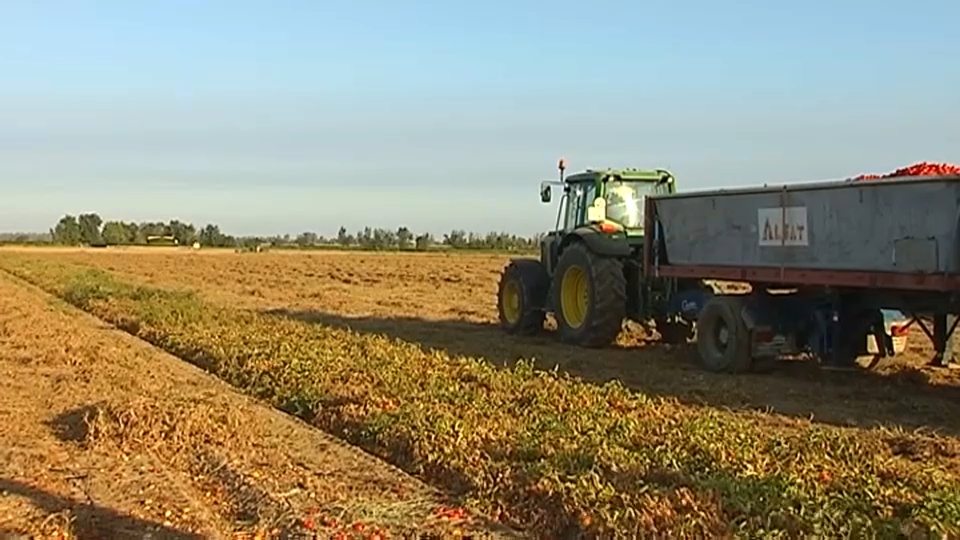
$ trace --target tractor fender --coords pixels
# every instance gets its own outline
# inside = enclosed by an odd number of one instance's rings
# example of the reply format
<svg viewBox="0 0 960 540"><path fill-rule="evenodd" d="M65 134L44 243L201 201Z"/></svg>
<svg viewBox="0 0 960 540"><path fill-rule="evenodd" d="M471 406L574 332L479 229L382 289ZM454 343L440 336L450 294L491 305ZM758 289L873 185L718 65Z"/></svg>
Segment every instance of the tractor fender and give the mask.
<svg viewBox="0 0 960 540"><path fill-rule="evenodd" d="M580 227L567 234L562 241L559 250L561 252L569 245L575 242L582 242L592 253L603 256L609 257L620 258L631 256L631 248L624 238L612 236L589 227Z"/></svg>

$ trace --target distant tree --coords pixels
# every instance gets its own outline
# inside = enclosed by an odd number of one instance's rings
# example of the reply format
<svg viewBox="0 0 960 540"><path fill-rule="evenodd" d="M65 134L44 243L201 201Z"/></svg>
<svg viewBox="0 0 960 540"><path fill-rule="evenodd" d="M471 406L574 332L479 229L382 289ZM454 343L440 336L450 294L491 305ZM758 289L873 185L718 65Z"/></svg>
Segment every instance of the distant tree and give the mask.
<svg viewBox="0 0 960 540"><path fill-rule="evenodd" d="M408 249L412 246L414 239L414 235L406 226L402 226L397 229L396 234L397 244L400 250Z"/></svg>
<svg viewBox="0 0 960 540"><path fill-rule="evenodd" d="M467 243L468 235L464 230L459 230L455 229L449 233L444 235L444 244L454 248L463 248L468 247L468 241Z"/></svg>
<svg viewBox="0 0 960 540"><path fill-rule="evenodd" d="M42 233L32 232L16 232L0 233L0 243L27 244L45 244L53 242L53 228L46 232Z"/></svg>
<svg viewBox="0 0 960 540"><path fill-rule="evenodd" d="M524 247L538 247L546 235L541 232L537 232L539 233L534 234L531 238L527 239L527 245Z"/></svg>
<svg viewBox="0 0 960 540"><path fill-rule="evenodd" d="M368 249L374 247L374 240L372 227L367 226L363 230L358 232L356 236L356 240L357 244L364 248Z"/></svg>
<svg viewBox="0 0 960 540"><path fill-rule="evenodd" d="M316 233L311 232L307 231L302 233L297 237L296 242L300 247L309 247L315 245L318 241L318 237Z"/></svg>
<svg viewBox="0 0 960 540"><path fill-rule="evenodd" d="M104 242L109 245L120 245L130 243L129 230L125 224L119 221L108 221L103 224L101 235Z"/></svg>
<svg viewBox="0 0 960 540"><path fill-rule="evenodd" d="M228 245L226 236L221 231L218 225L210 223L204 226L198 234L198 238L201 244L210 247L222 247Z"/></svg>
<svg viewBox="0 0 960 540"><path fill-rule="evenodd" d="M180 245L189 245L198 239L204 246L219 247L243 247L252 248L267 244L277 246L288 245L295 241L297 245L305 246L334 243L344 246L358 245L364 249L408 249L427 250L437 242L430 233L414 235L406 225L395 229L364 227L354 235L349 234L346 227L341 226L335 239L328 240L310 231L299 234L292 242L289 234L266 237L249 236L239 238L224 234L217 224L209 223L199 230L190 223L180 221L135 223L112 220L104 223L97 213L85 213L76 217L70 214L64 215L48 233L36 237L12 234L0 235L0 241L17 242L49 241L69 245L106 243L111 245L145 243L148 237L174 237ZM443 235L442 243L451 249L492 249L510 251L533 249L538 247L542 234L525 237L503 232L478 233L455 229Z"/></svg>
<svg viewBox="0 0 960 540"><path fill-rule="evenodd" d="M416 237L415 244L415 249L421 251L425 251L429 249L434 243L434 237L429 233L425 233Z"/></svg>
<svg viewBox="0 0 960 540"><path fill-rule="evenodd" d="M103 222L100 216L94 213L79 214L78 221L80 232L81 242L90 245L102 244L101 226Z"/></svg>
<svg viewBox="0 0 960 540"><path fill-rule="evenodd" d="M178 220L171 220L165 228L168 234L173 236L179 245L191 245L197 238L197 233L193 224L189 223L185 223Z"/></svg>
<svg viewBox="0 0 960 540"><path fill-rule="evenodd" d="M76 217L68 214L62 217L51 232L52 238L55 243L66 245L79 245L82 239L80 226Z"/></svg>
<svg viewBox="0 0 960 540"><path fill-rule="evenodd" d="M148 237L159 237L172 235L168 224L160 222L144 222L139 225L138 232L138 243L146 243Z"/></svg>
<svg viewBox="0 0 960 540"><path fill-rule="evenodd" d="M397 240L395 232L387 229L378 228L373 231L374 240L373 241L373 248L380 250L395 248L397 244Z"/></svg>
<svg viewBox="0 0 960 540"><path fill-rule="evenodd" d="M139 225L135 222L119 222L123 225L124 231L125 243L129 244L133 244L138 243L139 231Z"/></svg>
<svg viewBox="0 0 960 540"><path fill-rule="evenodd" d="M381 250L386 248L388 243L385 234L385 230L378 228L372 229L372 237L369 243L369 247L377 250Z"/></svg>
<svg viewBox="0 0 960 540"><path fill-rule="evenodd" d="M341 226L338 232L337 239L338 244L345 247L353 244L353 238L347 231L346 227Z"/></svg>

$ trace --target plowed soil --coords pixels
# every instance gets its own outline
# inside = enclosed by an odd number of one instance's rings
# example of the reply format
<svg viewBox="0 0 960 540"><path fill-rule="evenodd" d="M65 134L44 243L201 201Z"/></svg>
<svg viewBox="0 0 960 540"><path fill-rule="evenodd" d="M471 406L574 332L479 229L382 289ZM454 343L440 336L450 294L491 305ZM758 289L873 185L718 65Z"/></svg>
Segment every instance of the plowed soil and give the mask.
<svg viewBox="0 0 960 540"><path fill-rule="evenodd" d="M6 274L0 273L0 508L0 537L75 538L226 538L244 531L248 538L328 537L341 529L354 538L370 538L379 526L384 537L440 537L513 538L518 536L479 519L455 520L437 518L437 509L450 504L441 494L381 461L236 392L213 377L75 309ZM117 259L71 254L110 265L117 261L134 269L139 266L120 255ZM167 260L136 257L147 265Z"/></svg>

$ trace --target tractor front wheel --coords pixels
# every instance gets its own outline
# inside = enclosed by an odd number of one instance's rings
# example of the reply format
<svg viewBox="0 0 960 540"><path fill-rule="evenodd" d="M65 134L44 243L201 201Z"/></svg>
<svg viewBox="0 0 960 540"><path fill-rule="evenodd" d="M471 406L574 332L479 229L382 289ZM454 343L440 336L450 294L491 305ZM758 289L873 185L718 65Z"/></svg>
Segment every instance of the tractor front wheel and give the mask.
<svg viewBox="0 0 960 540"><path fill-rule="evenodd" d="M562 341L586 347L604 347L615 341L621 330L626 311L626 282L621 261L616 259L593 254L583 243L575 243L566 248L559 259L553 278L552 305Z"/></svg>
<svg viewBox="0 0 960 540"><path fill-rule="evenodd" d="M543 330L545 317L545 305L549 288L549 277L541 262L531 259L512 260L503 271L498 288L498 310L501 327L510 334L533 335Z"/></svg>

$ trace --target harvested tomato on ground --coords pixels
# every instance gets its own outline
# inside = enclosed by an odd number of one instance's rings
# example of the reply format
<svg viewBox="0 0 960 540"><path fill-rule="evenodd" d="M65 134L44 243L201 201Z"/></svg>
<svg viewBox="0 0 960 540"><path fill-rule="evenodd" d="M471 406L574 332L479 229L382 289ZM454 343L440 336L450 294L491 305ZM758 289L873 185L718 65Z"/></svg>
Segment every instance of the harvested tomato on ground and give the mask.
<svg viewBox="0 0 960 540"><path fill-rule="evenodd" d="M441 507L436 510L436 515L442 518L457 519L464 519L466 516L466 510L461 507L451 508Z"/></svg>

